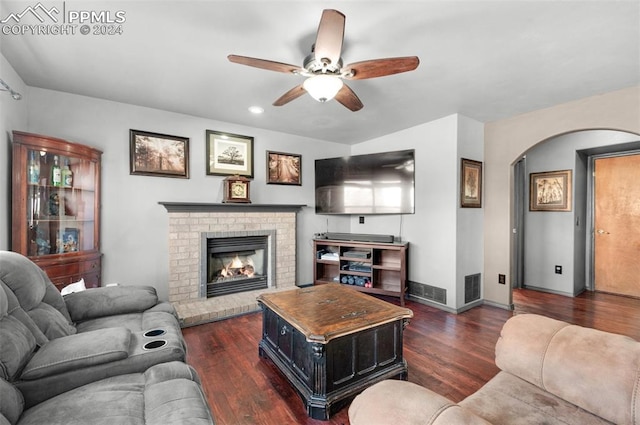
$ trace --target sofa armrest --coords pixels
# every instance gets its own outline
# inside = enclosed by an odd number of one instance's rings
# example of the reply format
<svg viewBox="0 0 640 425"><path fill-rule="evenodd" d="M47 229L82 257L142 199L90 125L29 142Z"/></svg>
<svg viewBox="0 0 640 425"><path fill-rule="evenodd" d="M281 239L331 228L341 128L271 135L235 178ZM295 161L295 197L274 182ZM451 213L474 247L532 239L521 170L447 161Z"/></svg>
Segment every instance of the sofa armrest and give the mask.
<svg viewBox="0 0 640 425"><path fill-rule="evenodd" d="M428 389L410 382L395 380L384 380L366 389L356 397L349 408L349 421L351 425L382 425L392 423L407 425L453 425L457 424L474 425L491 425L487 421L447 399Z"/></svg>
<svg viewBox="0 0 640 425"><path fill-rule="evenodd" d="M77 322L107 316L132 313L140 313L154 306L158 303L158 299L155 289L149 286L113 286L88 289L84 291L70 294L63 296L72 321Z"/></svg>
<svg viewBox="0 0 640 425"><path fill-rule="evenodd" d="M20 377L23 380L35 380L69 371L120 360L128 357L131 334L130 330L125 328L107 328L100 330L92 331L59 338L48 342L37 351L26 365Z"/></svg>
<svg viewBox="0 0 640 425"><path fill-rule="evenodd" d="M185 379L193 381L200 384L200 379L195 370L188 364L178 361L173 361L155 365L151 367L144 372L146 380L146 384L148 385L175 379Z"/></svg>

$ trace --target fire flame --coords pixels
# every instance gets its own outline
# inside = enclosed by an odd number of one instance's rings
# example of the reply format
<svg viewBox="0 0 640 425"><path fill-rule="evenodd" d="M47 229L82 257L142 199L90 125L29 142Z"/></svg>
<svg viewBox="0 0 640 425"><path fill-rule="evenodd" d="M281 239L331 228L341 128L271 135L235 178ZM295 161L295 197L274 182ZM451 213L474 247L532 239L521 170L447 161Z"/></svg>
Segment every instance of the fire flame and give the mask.
<svg viewBox="0 0 640 425"><path fill-rule="evenodd" d="M238 269L243 267L243 264L238 255L236 254L229 266L227 266L227 268L231 268Z"/></svg>
<svg viewBox="0 0 640 425"><path fill-rule="evenodd" d="M224 268L220 270L220 277L226 277L241 276L243 275L247 277L253 277L255 273L255 268L253 262L251 258L247 258L246 262L242 261L236 253L234 258Z"/></svg>

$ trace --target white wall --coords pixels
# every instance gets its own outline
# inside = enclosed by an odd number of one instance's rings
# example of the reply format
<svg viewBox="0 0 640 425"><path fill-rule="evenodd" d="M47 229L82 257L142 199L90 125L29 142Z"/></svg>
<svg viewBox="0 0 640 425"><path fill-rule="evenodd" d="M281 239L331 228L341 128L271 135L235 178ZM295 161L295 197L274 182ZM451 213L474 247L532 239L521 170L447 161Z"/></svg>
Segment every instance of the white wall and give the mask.
<svg viewBox="0 0 640 425"><path fill-rule="evenodd" d="M585 289L585 246L584 242L588 228L586 212L586 191L587 183L586 164L576 158L576 151L586 149L640 141L639 136L623 132L607 130L589 130L575 132L554 137L535 146L526 153L526 175L537 172L564 170L569 169L573 171L573 206L571 212L549 212L529 211L528 202L525 206L524 285L573 296ZM555 274L555 265L562 265L563 274ZM528 186L524 199L529 200Z"/></svg>
<svg viewBox="0 0 640 425"><path fill-rule="evenodd" d="M103 151L102 171L101 248L103 255L103 283L117 282L130 284L155 286L163 299L167 299L168 259L168 214L159 201L220 203L222 199L222 177L205 175L205 130L210 129L254 137L254 178L251 188L251 198L254 203L308 204L298 215L298 283L312 283L312 234L326 231L345 232L349 230L347 218L316 216L314 212L314 159L331 155L340 156L349 155L349 146L174 113L37 88L30 88L28 131L61 138L95 147ZM135 129L190 138L190 179L183 179L129 175L129 129ZM302 186L266 185L266 150L302 154ZM267 114L255 119L269 119Z"/></svg>
<svg viewBox="0 0 640 425"><path fill-rule="evenodd" d="M11 224L11 160L12 154L11 150L12 130L23 130L27 128L27 101L28 97L27 88L25 84L5 58L0 53L0 78L4 81L14 90L22 94L23 98L18 101L14 100L8 92L0 90L0 250L10 250Z"/></svg>
<svg viewBox="0 0 640 425"><path fill-rule="evenodd" d="M458 143L457 164L457 191L458 197L456 201L457 212L456 223L456 254L457 262L456 285L457 289L456 296L456 304L458 308L464 306L464 281L466 276L483 272L484 257L483 252L483 239L484 235L483 228L484 208L461 208L459 198L461 183L461 158L469 159L482 162L484 158L484 124L458 114L458 134L457 139Z"/></svg>
<svg viewBox="0 0 640 425"><path fill-rule="evenodd" d="M416 160L415 173L415 214L371 216L365 216L365 224L360 224L357 216L351 217L351 232L400 235L403 241L409 242L409 280L447 289L447 306L455 309L462 305L465 296L459 289L464 282L464 275L482 272L482 209L459 209L459 166L461 157L482 161L483 147L483 124L459 115L453 115L352 146L352 155L407 149L415 149Z"/></svg>

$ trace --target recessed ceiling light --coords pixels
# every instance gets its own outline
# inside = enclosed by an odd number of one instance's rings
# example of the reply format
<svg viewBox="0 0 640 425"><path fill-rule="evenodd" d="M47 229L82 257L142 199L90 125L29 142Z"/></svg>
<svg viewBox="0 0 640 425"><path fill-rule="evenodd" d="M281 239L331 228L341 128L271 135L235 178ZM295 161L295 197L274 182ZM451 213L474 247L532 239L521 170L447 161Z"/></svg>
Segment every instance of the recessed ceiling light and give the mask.
<svg viewBox="0 0 640 425"><path fill-rule="evenodd" d="M264 111L265 110L261 107L257 106L252 106L248 108L249 111L254 114L262 114Z"/></svg>

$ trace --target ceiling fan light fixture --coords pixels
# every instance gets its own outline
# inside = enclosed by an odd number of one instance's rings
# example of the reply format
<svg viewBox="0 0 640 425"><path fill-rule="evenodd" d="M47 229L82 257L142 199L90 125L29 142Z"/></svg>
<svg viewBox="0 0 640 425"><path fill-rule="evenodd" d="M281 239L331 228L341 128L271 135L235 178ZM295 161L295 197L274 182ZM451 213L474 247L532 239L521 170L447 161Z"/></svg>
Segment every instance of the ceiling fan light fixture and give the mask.
<svg viewBox="0 0 640 425"><path fill-rule="evenodd" d="M303 84L304 89L316 100L322 103L333 99L343 86L343 82L339 77L331 75L322 74L307 78Z"/></svg>

